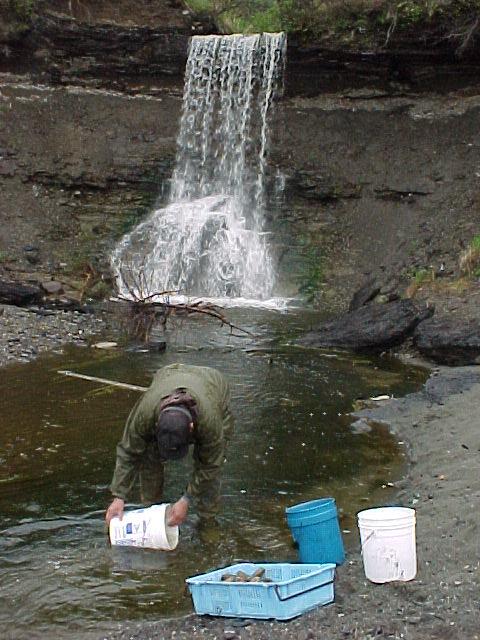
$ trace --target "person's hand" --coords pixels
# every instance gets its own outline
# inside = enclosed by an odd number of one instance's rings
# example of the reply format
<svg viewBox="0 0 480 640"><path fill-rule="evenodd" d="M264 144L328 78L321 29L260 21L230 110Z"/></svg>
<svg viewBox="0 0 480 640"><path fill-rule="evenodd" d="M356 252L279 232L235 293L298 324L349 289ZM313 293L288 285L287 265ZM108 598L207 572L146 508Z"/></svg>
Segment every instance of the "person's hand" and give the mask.
<svg viewBox="0 0 480 640"><path fill-rule="evenodd" d="M177 502L170 506L167 517L167 524L170 526L177 526L183 523L187 516L189 506L189 502L187 498L181 497Z"/></svg>
<svg viewBox="0 0 480 640"><path fill-rule="evenodd" d="M123 517L124 507L124 500L120 498L116 497L112 502L108 508L106 512L105 518L107 526L109 526L110 522L113 517L118 517L121 521Z"/></svg>

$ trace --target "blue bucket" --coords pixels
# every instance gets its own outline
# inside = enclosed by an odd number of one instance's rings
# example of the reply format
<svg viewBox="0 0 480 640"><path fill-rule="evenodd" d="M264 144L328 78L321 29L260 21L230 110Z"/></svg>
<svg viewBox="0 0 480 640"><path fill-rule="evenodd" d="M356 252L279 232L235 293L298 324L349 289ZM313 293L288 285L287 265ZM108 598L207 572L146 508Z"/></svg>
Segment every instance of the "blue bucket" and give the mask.
<svg viewBox="0 0 480 640"><path fill-rule="evenodd" d="M295 505L286 509L287 522L291 531L293 539L298 545L300 563L329 563L342 564L346 558L338 520L337 510L334 498L324 498Z"/></svg>

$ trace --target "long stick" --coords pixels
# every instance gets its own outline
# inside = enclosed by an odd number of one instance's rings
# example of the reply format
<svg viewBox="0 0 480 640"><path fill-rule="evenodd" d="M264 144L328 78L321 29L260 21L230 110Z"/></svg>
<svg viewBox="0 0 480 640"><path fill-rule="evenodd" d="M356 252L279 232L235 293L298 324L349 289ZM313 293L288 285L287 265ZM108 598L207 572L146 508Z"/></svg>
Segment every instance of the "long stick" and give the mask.
<svg viewBox="0 0 480 640"><path fill-rule="evenodd" d="M85 375L66 370L60 370L56 372L69 377L74 377L86 380L103 383L104 384L141 392L147 391L148 388L136 385L120 382L115 381L102 378Z"/></svg>

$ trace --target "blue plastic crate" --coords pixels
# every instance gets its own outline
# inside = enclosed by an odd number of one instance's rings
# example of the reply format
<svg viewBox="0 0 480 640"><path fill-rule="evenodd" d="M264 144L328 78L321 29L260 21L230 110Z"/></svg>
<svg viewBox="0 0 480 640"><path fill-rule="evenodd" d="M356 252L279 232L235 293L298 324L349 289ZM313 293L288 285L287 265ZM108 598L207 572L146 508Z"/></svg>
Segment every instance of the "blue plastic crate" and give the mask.
<svg viewBox="0 0 480 640"><path fill-rule="evenodd" d="M335 564L290 564L286 563L266 564L240 563L187 579L196 613L200 615L208 615L265 619L288 620L318 606L330 603L334 598L334 586ZM238 583L222 582L220 577L226 573L235 573L242 571L250 575L259 568L265 569L265 576L273 582Z"/></svg>

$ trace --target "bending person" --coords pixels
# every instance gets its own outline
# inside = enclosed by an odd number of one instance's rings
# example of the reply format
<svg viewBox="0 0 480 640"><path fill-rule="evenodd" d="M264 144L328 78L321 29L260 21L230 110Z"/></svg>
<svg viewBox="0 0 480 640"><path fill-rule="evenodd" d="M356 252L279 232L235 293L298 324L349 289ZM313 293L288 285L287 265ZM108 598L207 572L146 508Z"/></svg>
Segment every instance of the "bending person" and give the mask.
<svg viewBox="0 0 480 640"><path fill-rule="evenodd" d="M234 420L229 408L230 396L229 384L220 372L208 367L179 364L171 364L157 371L149 388L138 401L128 417L122 438L116 449L116 464L110 489L114 498L107 510L105 519L108 525L113 517L123 518L124 504L131 497L138 480L142 504L148 505L161 502L164 482L164 462L182 459L188 454L189 446L193 444L193 470L189 481L181 497L170 508L168 525L181 525L185 520L193 500L200 519L204 523L213 520L219 509L220 495L220 478L225 459L225 448L233 430Z"/></svg>

